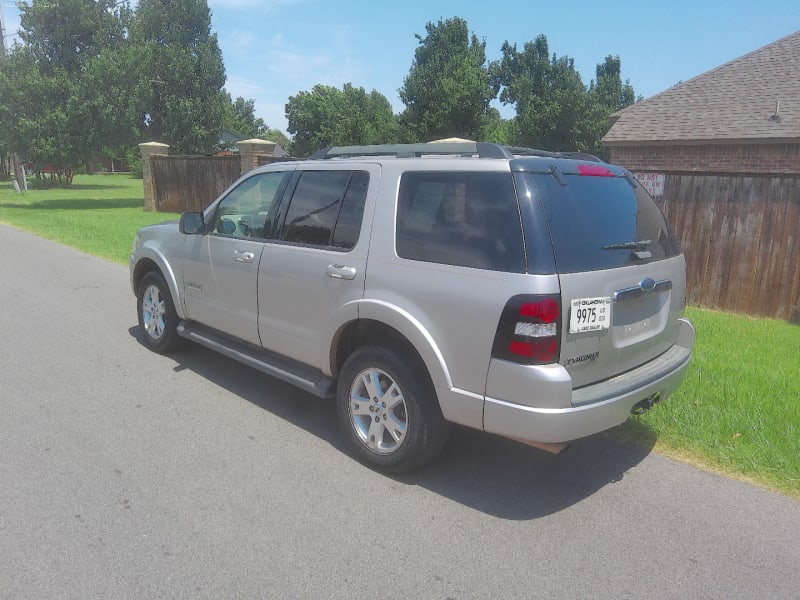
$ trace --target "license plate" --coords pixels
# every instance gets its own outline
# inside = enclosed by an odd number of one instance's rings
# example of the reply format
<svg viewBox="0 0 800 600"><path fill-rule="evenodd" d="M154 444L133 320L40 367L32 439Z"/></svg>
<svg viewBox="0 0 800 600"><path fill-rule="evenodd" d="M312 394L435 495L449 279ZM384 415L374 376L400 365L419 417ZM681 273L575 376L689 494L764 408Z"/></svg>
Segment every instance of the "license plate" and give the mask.
<svg viewBox="0 0 800 600"><path fill-rule="evenodd" d="M595 298L581 298L571 300L570 318L569 325L569 333L580 333L606 330L610 328L611 301L611 297L597 297Z"/></svg>

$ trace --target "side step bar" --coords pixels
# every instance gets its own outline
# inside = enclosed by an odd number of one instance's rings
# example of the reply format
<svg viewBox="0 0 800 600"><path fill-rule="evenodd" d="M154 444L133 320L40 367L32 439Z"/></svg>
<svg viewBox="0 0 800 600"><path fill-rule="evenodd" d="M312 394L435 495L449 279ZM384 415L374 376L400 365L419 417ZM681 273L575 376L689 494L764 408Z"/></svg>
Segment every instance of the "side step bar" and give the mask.
<svg viewBox="0 0 800 600"><path fill-rule="evenodd" d="M242 342L198 324L182 321L177 328L177 333L182 337L199 344L258 370L266 374L291 384L321 398L333 398L336 392L336 381L321 372L296 361L250 344Z"/></svg>

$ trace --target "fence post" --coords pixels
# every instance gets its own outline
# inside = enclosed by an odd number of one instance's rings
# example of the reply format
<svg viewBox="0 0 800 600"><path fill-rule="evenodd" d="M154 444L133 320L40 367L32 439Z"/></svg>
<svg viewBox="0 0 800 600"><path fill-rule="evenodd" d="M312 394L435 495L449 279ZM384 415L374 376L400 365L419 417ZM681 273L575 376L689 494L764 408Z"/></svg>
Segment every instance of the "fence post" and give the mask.
<svg viewBox="0 0 800 600"><path fill-rule="evenodd" d="M237 142L239 150L241 170L241 175L259 166L258 158L262 156L273 156L276 144L275 142L268 141L260 139L250 139Z"/></svg>
<svg viewBox="0 0 800 600"><path fill-rule="evenodd" d="M169 145L156 142L139 143L139 148L142 161L142 170L144 193L144 209L147 211L155 211L159 208L156 206L154 181L151 166L151 157L158 155L164 155L168 154L170 146Z"/></svg>

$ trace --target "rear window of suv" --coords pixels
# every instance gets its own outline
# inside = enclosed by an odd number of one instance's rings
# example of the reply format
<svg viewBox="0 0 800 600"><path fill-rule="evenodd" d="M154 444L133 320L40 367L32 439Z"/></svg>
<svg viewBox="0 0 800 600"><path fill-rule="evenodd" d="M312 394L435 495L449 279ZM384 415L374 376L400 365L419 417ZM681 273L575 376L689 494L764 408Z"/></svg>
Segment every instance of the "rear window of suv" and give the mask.
<svg viewBox="0 0 800 600"><path fill-rule="evenodd" d="M525 272L525 260L520 215L511 173L450 171L449 172L414 171L403 173L400 183L397 212L396 237L396 250L399 257L419 261L519 273Z"/></svg>
<svg viewBox="0 0 800 600"><path fill-rule="evenodd" d="M563 174L560 179L550 174L534 174L529 176L533 184L534 196L540 197L550 229L557 269L561 273L602 270L661 260L679 255L678 245L660 209L641 186L636 182L623 177L602 177Z"/></svg>

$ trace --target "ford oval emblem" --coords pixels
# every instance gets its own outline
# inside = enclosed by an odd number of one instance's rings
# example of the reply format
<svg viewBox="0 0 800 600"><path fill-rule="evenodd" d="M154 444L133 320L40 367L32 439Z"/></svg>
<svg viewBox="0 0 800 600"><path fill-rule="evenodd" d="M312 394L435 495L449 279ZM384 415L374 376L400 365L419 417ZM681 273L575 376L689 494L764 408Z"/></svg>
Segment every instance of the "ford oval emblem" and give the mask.
<svg viewBox="0 0 800 600"><path fill-rule="evenodd" d="M639 284L640 289L647 292L655 290L656 284L654 279L648 277L643 279Z"/></svg>

